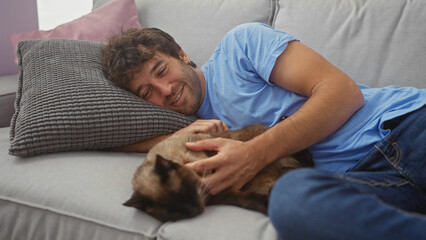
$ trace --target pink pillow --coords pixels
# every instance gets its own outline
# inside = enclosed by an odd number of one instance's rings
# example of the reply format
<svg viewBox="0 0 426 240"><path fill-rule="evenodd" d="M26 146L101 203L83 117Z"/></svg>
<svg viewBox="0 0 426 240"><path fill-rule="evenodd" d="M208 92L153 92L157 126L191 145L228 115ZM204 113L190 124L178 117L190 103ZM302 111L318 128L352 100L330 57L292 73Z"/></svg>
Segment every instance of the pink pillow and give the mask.
<svg viewBox="0 0 426 240"><path fill-rule="evenodd" d="M58 26L52 30L44 31L37 31L7 35L13 46L16 55L17 46L20 41L32 39L40 39L63 38L82 40L88 40L102 42L107 40L110 35L119 33L130 28L142 28L139 22L138 11L134 0L114 0L96 9L90 13L72 21ZM19 62L15 56L15 63Z"/></svg>

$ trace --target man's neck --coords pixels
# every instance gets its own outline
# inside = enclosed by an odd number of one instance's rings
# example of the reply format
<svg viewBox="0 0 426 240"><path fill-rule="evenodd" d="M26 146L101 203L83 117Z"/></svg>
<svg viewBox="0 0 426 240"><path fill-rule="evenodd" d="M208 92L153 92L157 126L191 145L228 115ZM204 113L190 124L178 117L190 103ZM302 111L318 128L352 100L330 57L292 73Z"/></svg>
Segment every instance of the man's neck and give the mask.
<svg viewBox="0 0 426 240"><path fill-rule="evenodd" d="M203 103L205 97L206 87L206 80L204 75L201 69L197 68L196 67L195 71L198 76L199 80L200 80L201 90L201 100L199 108L200 106L201 108L201 104Z"/></svg>

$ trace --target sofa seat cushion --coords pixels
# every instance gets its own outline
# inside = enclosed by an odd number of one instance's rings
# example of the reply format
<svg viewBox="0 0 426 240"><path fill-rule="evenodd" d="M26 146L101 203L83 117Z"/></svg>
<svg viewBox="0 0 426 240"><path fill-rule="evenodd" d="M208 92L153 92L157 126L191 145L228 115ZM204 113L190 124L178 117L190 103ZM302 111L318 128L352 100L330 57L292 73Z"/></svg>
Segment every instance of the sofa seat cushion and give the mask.
<svg viewBox="0 0 426 240"><path fill-rule="evenodd" d="M0 128L0 230L0 239L24 239L99 240L112 239L116 240L133 239L162 239L209 240L226 239L233 240L238 239L253 240L264 239L277 240L277 235L267 217L260 213L230 206L215 206L207 207L205 212L196 218L173 222L162 223L140 211L121 205L132 195L131 180L136 169L143 161L146 154L140 153L130 153L87 151L60 153L55 153L26 158L15 157L7 154L9 128Z"/></svg>
<svg viewBox="0 0 426 240"><path fill-rule="evenodd" d="M376 0L372 1L366 0L279 0L280 9L273 26L296 36L302 42L320 53L331 62L353 78L356 82L373 87L381 87L389 85L410 86L421 88L426 88L426 70L424 66L426 62L426 42L424 38L426 34L426 29L424 25L426 18L425 10L426 6L426 1L390 0Z"/></svg>
<svg viewBox="0 0 426 240"><path fill-rule="evenodd" d="M14 104L16 95L16 91L18 79L18 75L8 75L4 76L0 76L0 114L1 112L0 119L0 128L2 127L6 127L10 125L10 122L14 112Z"/></svg>
<svg viewBox="0 0 426 240"><path fill-rule="evenodd" d="M134 170L143 160L145 154L135 153L131 154L108 152L76 152L51 154L28 158L20 158L6 154L9 143L8 133L10 128L0 128L0 216L0 239L114 239L155 239L156 232L161 223L147 215L137 213L133 209L121 206L132 193L131 181Z"/></svg>
<svg viewBox="0 0 426 240"><path fill-rule="evenodd" d="M278 236L268 217L260 213L231 206L219 205L221 206L210 206L206 208L204 213L198 217L190 219L174 222L168 222L162 225L158 232L158 239L167 240L225 240L278 240Z"/></svg>

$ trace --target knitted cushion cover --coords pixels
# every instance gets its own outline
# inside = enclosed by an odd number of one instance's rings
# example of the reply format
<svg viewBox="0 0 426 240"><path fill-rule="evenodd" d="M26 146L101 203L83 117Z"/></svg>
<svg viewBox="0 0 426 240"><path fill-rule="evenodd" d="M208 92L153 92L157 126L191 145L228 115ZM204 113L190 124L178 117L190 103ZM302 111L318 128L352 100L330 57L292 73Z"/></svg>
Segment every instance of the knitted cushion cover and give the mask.
<svg viewBox="0 0 426 240"><path fill-rule="evenodd" d="M147 102L128 92L115 86L103 76L100 63L100 55L101 43L88 41L65 39L51 39L47 40L29 40L18 43L18 56L19 80L15 105L15 111L10 128L10 143L9 154L24 157L56 152L84 150L98 150L130 144L164 134L169 134L192 123L196 118L192 116L188 116L164 109Z"/></svg>

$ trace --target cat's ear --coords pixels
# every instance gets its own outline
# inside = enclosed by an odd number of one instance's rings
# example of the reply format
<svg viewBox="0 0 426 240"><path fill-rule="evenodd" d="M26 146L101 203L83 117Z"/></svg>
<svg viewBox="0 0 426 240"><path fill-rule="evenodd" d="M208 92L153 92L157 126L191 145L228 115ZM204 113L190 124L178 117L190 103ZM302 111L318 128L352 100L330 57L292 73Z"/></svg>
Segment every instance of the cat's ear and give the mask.
<svg viewBox="0 0 426 240"><path fill-rule="evenodd" d="M157 155L156 158L155 166L155 170L161 178L161 181L164 183L168 181L169 175L171 171L177 169L179 166L180 165L170 160L164 158L160 155Z"/></svg>
<svg viewBox="0 0 426 240"><path fill-rule="evenodd" d="M124 203L123 204L124 206L133 207L141 210L145 210L146 206L143 204L144 200L143 196L142 196L137 192L136 191L132 194L131 198Z"/></svg>

